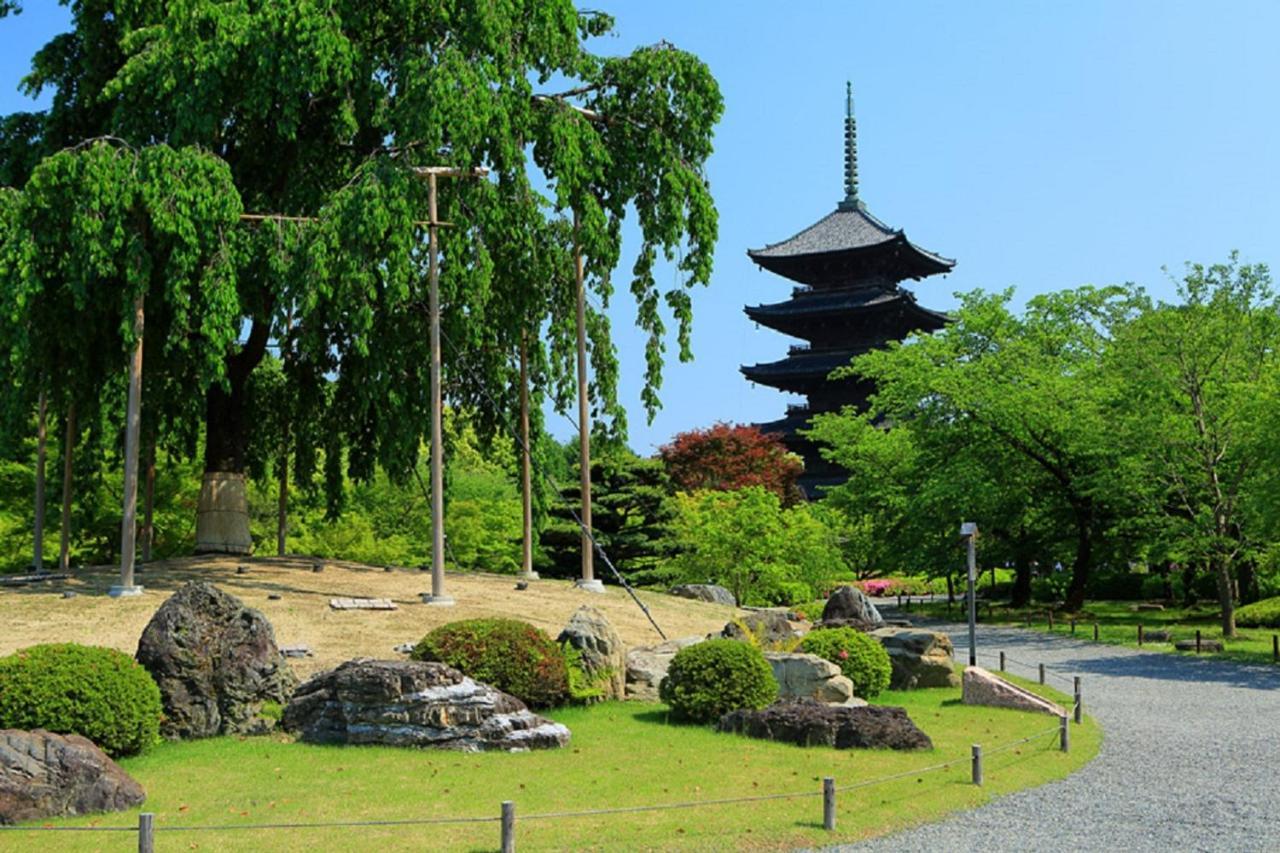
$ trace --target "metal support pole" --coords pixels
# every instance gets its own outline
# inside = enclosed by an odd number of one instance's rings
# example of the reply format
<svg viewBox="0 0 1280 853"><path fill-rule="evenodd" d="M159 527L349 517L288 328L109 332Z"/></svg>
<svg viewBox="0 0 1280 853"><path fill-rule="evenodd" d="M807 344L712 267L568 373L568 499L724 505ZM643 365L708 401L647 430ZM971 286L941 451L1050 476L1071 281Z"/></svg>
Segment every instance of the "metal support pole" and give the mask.
<svg viewBox="0 0 1280 853"><path fill-rule="evenodd" d="M593 592L604 592L603 583L594 577L594 545L591 534L592 526L591 474L590 465L590 419L589 415L585 315L585 278L581 247L577 237L580 226L578 212L574 210L574 252L576 292L578 415L580 454L580 484L581 498L580 521L582 526L581 537L581 576L576 583L579 588Z"/></svg>
<svg viewBox="0 0 1280 853"><path fill-rule="evenodd" d="M836 796L835 781L833 777L824 777L823 782L823 826L826 831L834 831L836 826Z"/></svg>
<svg viewBox="0 0 1280 853"><path fill-rule="evenodd" d="M431 594L423 597L424 603L440 606L454 605L455 600L445 592L444 561L443 452L442 423L441 351L440 328L437 192L437 174L428 173L429 213L429 300L431 361L430 368L431 399L430 472L432 530Z"/></svg>
<svg viewBox="0 0 1280 853"><path fill-rule="evenodd" d="M138 817L138 849L139 853L154 853L154 813L140 813Z"/></svg>
<svg viewBox="0 0 1280 853"><path fill-rule="evenodd" d="M977 528L975 523L962 523L962 535L967 536L967 563L969 626L969 666L976 666L976 622L977 618L976 603L976 542Z"/></svg>
<svg viewBox="0 0 1280 853"><path fill-rule="evenodd" d="M515 839L515 803L511 801L503 801L501 805L501 853L515 853L516 848Z"/></svg>
<svg viewBox="0 0 1280 853"><path fill-rule="evenodd" d="M1080 724L1083 718L1082 703L1082 699L1081 676L1074 676L1074 720L1076 724Z"/></svg>
<svg viewBox="0 0 1280 853"><path fill-rule="evenodd" d="M983 774L982 751L981 745L975 744L972 747L972 781L974 785L983 786Z"/></svg>
<svg viewBox="0 0 1280 853"><path fill-rule="evenodd" d="M143 589L134 584L137 524L136 519L138 484L141 389L143 360L144 298L140 293L134 300L134 345L129 367L126 421L122 526L121 531L121 572L119 584L111 587L108 593L112 598L140 595Z"/></svg>
<svg viewBox="0 0 1280 853"><path fill-rule="evenodd" d="M533 546L531 450L527 353L527 337L522 335L519 353L520 380L521 482L523 525L522 534L522 566L521 577L528 579L538 579L538 574L532 569Z"/></svg>
<svg viewBox="0 0 1280 853"><path fill-rule="evenodd" d="M1065 753L1069 751L1070 739L1068 720L1067 716L1063 715L1060 719L1059 733L1060 747L1060 751Z"/></svg>

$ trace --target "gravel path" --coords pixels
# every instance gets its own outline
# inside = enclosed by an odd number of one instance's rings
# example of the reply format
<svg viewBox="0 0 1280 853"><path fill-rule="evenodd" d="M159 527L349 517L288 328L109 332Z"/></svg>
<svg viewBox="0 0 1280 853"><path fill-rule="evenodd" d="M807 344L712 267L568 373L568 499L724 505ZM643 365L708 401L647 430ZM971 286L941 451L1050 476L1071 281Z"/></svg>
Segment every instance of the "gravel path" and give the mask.
<svg viewBox="0 0 1280 853"><path fill-rule="evenodd" d="M1003 649L1011 658L1034 664L1043 662L1062 673L1082 675L1085 712L1096 716L1105 732L1097 759L1067 779L1003 797L975 810L939 822L858 845L830 849L855 851L1129 851L1202 850L1225 851L1280 851L1280 667L1252 666L1100 645L1014 629L978 627L979 664L994 669L997 663L985 659ZM968 660L967 629L961 625L942 625L955 639L957 659ZM1009 664L1010 672L1034 678L1035 670Z"/></svg>

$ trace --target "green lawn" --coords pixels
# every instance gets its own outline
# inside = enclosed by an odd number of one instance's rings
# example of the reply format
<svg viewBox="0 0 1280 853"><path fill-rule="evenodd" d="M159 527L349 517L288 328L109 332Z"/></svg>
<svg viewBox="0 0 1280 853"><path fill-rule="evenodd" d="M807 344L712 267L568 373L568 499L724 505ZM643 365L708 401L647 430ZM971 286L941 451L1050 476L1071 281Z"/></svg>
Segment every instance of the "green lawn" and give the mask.
<svg viewBox="0 0 1280 853"><path fill-rule="evenodd" d="M1054 717L960 705L958 688L888 693L880 701L903 706L935 742L933 752L849 751L794 747L716 733L707 728L670 723L663 705L616 703L557 711L552 716L569 726L574 736L568 749L520 754L463 754L376 747L324 747L293 743L286 737L226 738L164 745L121 764L147 789L157 828L216 825L227 830L157 833L157 850L349 850L496 849L500 837L497 823L358 828L231 830L238 824L497 816L503 799L517 802L517 837L520 849L779 849L858 839L938 818L949 812L976 806L997 795L1064 777L1089 761L1097 752L1102 732L1091 719L1072 727L1072 752L1063 755L1051 734L985 759L986 787L972 786L967 758L973 743L994 747L1054 726ZM841 786L956 759L966 759L952 767L839 794L837 832L821 830L821 797L564 819L527 819L538 813L683 802L779 793L820 792L822 776L832 775ZM133 834L64 832L37 834L0 833L0 846L47 850L131 850L137 847ZM67 827L136 825L136 811L56 822ZM1064 703L1066 697L1035 687Z"/></svg>
<svg viewBox="0 0 1280 853"><path fill-rule="evenodd" d="M1094 624L1098 624L1099 642L1137 647L1137 625L1143 625L1144 631L1171 630L1173 640L1193 639L1198 628L1203 639L1222 641L1225 649L1221 654L1202 653L1200 657L1215 657L1251 663L1273 663L1272 637L1280 632L1271 628L1237 628L1237 638L1223 641L1218 608L1212 603L1191 608L1168 606L1162 611L1134 612L1136 601L1097 601L1088 603L1079 614L1055 612L1052 633L1071 636L1071 618L1076 620L1075 637L1092 641ZM1049 632L1047 609L1042 605L1023 608L1012 608L996 603L990 608L979 598L979 623L1023 627L1042 632ZM913 602L910 612L963 621L966 617L962 606L958 604L948 609L944 600L930 603ZM1194 655L1194 652L1176 652L1172 641L1155 643L1147 641L1141 646L1145 650Z"/></svg>

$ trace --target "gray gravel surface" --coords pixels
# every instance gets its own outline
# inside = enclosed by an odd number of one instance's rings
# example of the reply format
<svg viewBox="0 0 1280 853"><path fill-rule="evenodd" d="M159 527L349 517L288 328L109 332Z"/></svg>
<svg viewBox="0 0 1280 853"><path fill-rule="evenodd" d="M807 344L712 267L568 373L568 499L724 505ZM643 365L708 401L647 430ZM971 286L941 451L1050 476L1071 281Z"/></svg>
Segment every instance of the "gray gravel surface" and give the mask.
<svg viewBox="0 0 1280 853"><path fill-rule="evenodd" d="M978 627L979 665L994 669L998 651L1033 666L1008 665L1012 673L1035 678L1035 663L1044 662L1062 675L1082 675L1085 712L1095 716L1105 731L1099 757L1068 779L1002 797L982 807L915 829L835 850L878 851L1192 851L1280 851L1280 667L1245 665L1095 644L1019 630ZM954 638L957 658L968 661L967 629L962 625L942 625Z"/></svg>

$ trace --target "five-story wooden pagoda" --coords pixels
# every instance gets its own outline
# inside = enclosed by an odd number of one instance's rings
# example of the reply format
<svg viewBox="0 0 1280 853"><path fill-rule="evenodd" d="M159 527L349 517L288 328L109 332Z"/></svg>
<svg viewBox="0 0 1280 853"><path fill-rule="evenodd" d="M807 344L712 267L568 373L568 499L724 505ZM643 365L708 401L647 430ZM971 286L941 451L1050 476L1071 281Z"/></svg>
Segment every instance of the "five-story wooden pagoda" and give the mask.
<svg viewBox="0 0 1280 853"><path fill-rule="evenodd" d="M873 388L866 379L829 380L830 371L848 364L854 356L917 332L941 329L947 317L918 305L913 295L901 286L902 282L951 271L955 262L914 245L901 230L891 229L871 214L858 195L856 129L850 84L847 88L845 131L845 197L833 212L788 240L747 252L750 258L765 269L796 282L790 300L743 309L756 322L805 341L790 348L787 358L740 368L749 380L807 397L807 404L789 407L784 418L758 426L765 432L780 433L789 449L803 457L806 471L799 483L809 498L821 497L820 489L844 481L840 469L821 458L816 447L796 432L807 427L811 416L849 406L864 408Z"/></svg>

